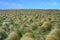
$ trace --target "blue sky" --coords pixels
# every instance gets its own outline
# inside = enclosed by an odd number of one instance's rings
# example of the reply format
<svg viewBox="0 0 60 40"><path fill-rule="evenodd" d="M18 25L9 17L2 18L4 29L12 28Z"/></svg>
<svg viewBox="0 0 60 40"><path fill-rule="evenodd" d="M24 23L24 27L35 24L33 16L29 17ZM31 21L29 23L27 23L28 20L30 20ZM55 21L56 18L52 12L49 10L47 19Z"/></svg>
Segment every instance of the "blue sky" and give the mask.
<svg viewBox="0 0 60 40"><path fill-rule="evenodd" d="M0 0L0 9L60 9L60 0Z"/></svg>

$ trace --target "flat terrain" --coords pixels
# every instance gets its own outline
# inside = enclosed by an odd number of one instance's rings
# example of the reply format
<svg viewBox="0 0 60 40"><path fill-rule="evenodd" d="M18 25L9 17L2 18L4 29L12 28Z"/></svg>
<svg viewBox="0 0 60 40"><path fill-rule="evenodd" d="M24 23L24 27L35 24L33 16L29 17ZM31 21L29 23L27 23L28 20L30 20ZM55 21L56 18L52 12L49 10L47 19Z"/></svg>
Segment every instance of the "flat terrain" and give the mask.
<svg viewBox="0 0 60 40"><path fill-rule="evenodd" d="M25 10L22 9L20 10L0 10L0 40L60 40L60 10L47 10L33 9L29 9L31 10L27 9L23 9Z"/></svg>

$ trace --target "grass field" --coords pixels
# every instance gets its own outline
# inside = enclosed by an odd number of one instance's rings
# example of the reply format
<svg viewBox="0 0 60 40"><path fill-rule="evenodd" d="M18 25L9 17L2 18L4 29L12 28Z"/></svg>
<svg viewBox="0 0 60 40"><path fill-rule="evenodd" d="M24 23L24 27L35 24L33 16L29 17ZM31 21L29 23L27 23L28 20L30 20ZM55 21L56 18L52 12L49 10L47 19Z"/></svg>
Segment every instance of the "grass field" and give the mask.
<svg viewBox="0 0 60 40"><path fill-rule="evenodd" d="M33 9L35 10L31 9L30 10L28 9L26 10L25 8L24 10L22 9L20 10L0 10L0 40L60 40L60 10L47 10Z"/></svg>

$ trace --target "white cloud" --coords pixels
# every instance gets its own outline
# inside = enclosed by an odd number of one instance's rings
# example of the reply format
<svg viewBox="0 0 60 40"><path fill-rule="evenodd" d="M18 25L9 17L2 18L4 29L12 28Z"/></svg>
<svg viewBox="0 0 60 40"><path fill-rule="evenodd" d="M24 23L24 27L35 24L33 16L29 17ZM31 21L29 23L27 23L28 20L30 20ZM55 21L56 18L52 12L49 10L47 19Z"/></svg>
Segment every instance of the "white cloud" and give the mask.
<svg viewBox="0 0 60 40"><path fill-rule="evenodd" d="M0 6L3 6L8 8L9 9L14 9L23 8L21 4L15 3L8 2L0 1Z"/></svg>
<svg viewBox="0 0 60 40"><path fill-rule="evenodd" d="M20 7L22 5L18 4L16 5Z"/></svg>
<svg viewBox="0 0 60 40"><path fill-rule="evenodd" d="M56 5L57 5L57 2L54 2L51 4Z"/></svg>
<svg viewBox="0 0 60 40"><path fill-rule="evenodd" d="M46 6L57 6L59 4L55 1L50 1L52 2L42 2L39 4Z"/></svg>

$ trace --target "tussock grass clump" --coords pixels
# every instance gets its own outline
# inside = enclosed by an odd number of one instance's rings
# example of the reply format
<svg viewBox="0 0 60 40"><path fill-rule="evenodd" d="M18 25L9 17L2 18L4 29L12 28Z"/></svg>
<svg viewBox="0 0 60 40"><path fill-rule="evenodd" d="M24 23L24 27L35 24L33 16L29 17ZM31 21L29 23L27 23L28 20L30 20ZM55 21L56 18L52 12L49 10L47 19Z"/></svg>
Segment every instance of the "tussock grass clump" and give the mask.
<svg viewBox="0 0 60 40"><path fill-rule="evenodd" d="M3 27L0 27L0 40L4 40L7 36L6 31L1 28Z"/></svg>
<svg viewBox="0 0 60 40"><path fill-rule="evenodd" d="M33 17L29 17L27 20L28 23L32 24L33 22Z"/></svg>
<svg viewBox="0 0 60 40"><path fill-rule="evenodd" d="M46 40L60 40L60 28L56 28L54 29L47 35Z"/></svg>
<svg viewBox="0 0 60 40"><path fill-rule="evenodd" d="M34 40L34 37L32 33L28 32L27 33L23 35L23 37L19 40Z"/></svg>
<svg viewBox="0 0 60 40"><path fill-rule="evenodd" d="M31 27L29 25L25 24L23 24L20 28L20 29L23 34L27 32L31 31Z"/></svg>
<svg viewBox="0 0 60 40"><path fill-rule="evenodd" d="M27 36L26 37L22 37L21 40L33 40L35 39Z"/></svg>
<svg viewBox="0 0 60 40"><path fill-rule="evenodd" d="M41 28L41 31L45 32L46 31L50 31L53 25L50 21L46 21L42 24Z"/></svg>
<svg viewBox="0 0 60 40"><path fill-rule="evenodd" d="M32 23L33 28L34 27L37 27L42 25L43 24L39 21L40 22Z"/></svg>
<svg viewBox="0 0 60 40"><path fill-rule="evenodd" d="M5 40L19 40L22 36L23 35L19 32L21 31L19 31L16 29L9 34L7 39Z"/></svg>
<svg viewBox="0 0 60 40"><path fill-rule="evenodd" d="M47 20L44 18L43 18L41 19L41 23L43 23Z"/></svg>

